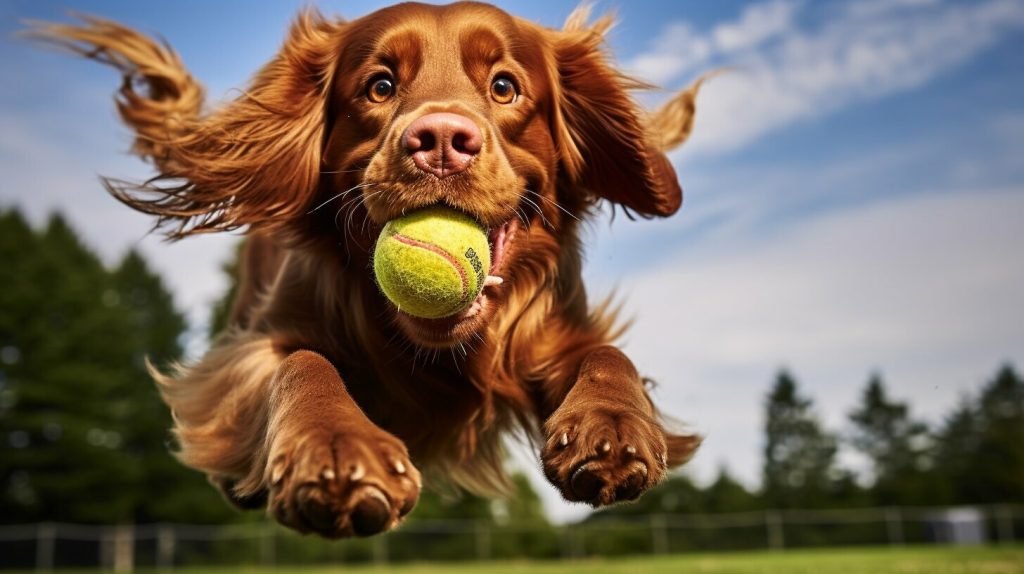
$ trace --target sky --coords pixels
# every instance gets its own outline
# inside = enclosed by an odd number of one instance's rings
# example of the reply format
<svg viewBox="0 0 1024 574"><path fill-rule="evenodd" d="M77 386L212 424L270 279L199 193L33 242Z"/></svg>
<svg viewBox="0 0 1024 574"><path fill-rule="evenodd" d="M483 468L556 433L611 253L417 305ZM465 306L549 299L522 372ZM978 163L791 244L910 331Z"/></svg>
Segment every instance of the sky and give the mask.
<svg viewBox="0 0 1024 574"><path fill-rule="evenodd" d="M633 323L623 345L642 373L658 381L655 399L660 408L707 437L687 471L699 481L710 481L723 466L751 488L759 484L764 396L779 369L790 369L830 430L848 431L846 418L871 373L881 373L894 397L911 402L914 415L936 425L964 394L974 391L1006 361L1024 368L1024 57L1024 1L861 0L856 2L762 1L598 2L596 11L613 10L620 21L608 39L620 67L665 89L638 96L652 107L705 72L725 68L700 94L694 136L671 157L686 193L683 210L667 220L633 222L600 216L588 225L586 280L594 300L614 293ZM209 305L227 286L219 268L239 236L207 236L170 244L148 233L151 220L124 207L101 190L98 174L143 180L151 171L127 153L132 137L117 121L111 98L120 81L115 71L37 48L12 36L24 19L66 19L69 10L102 15L167 38L215 101L233 98L255 70L276 52L290 18L304 2L60 2L15 0L0 7L0 207L19 206L36 224L60 209L111 264L131 248L140 249L165 279L193 324L189 352L201 353ZM515 14L557 28L576 3L546 0L497 4ZM314 2L325 12L354 18L387 4L379 1ZM578 517L586 508L559 503L556 492L533 470L551 515L560 520ZM534 469L532 455L519 451L516 463ZM855 467L863 462L844 451L843 462Z"/></svg>

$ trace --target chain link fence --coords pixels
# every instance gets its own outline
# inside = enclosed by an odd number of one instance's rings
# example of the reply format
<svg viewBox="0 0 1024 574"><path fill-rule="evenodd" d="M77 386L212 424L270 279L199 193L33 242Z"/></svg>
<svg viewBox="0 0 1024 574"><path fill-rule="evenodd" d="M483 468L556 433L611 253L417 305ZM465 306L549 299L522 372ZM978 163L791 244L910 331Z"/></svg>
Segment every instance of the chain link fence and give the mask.
<svg viewBox="0 0 1024 574"><path fill-rule="evenodd" d="M269 522L210 526L171 524L123 525L108 526L53 523L0 526L0 568L46 572L61 568L102 568L128 574L138 566L166 571L183 566L372 563L437 560L554 559L709 551L800 548L831 546L929 544L1014 544L1024 532L1024 506L1007 504L987 506L923 508L906 507L822 510L773 510L725 514L710 514L625 516L598 514L583 523L562 526L501 524L469 520L414 520L386 536L334 542L300 536Z"/></svg>

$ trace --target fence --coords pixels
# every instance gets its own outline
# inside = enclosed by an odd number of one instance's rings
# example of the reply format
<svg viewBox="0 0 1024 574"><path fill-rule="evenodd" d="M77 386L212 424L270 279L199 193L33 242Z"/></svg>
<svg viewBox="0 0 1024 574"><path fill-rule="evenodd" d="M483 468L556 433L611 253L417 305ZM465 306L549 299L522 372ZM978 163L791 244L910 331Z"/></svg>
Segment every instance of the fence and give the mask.
<svg viewBox="0 0 1024 574"><path fill-rule="evenodd" d="M499 524L473 520L413 521L391 534L367 539L332 542L299 536L268 522L212 526L168 524L106 526L46 523L0 527L0 568L35 569L42 572L71 567L100 567L126 573L139 566L169 571L177 566L254 564L258 565L363 562L383 563L416 560L483 560L513 558L558 559L635 554L651 554L767 548L777 551L798 547L868 545L1015 543L1024 530L1024 506L997 505L978 507L936 508L885 508L822 510L772 510L729 514L620 516L598 514L584 522L566 526Z"/></svg>

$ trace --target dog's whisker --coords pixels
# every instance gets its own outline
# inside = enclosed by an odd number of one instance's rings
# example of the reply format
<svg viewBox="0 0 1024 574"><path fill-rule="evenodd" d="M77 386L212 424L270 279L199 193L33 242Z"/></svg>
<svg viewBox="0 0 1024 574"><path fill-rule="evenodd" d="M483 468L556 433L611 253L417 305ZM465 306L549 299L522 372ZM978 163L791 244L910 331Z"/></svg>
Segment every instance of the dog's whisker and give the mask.
<svg viewBox="0 0 1024 574"><path fill-rule="evenodd" d="M326 175L332 174L353 173L357 173L365 170L365 167L356 168L347 170L337 170L321 171L318 173Z"/></svg>
<svg viewBox="0 0 1024 574"><path fill-rule="evenodd" d="M528 189L524 190L534 195L544 201L546 201L570 217L577 221L581 221L580 218L572 213L564 207L558 202L547 197L535 191Z"/></svg>
<svg viewBox="0 0 1024 574"><path fill-rule="evenodd" d="M313 213L317 211L323 207L339 198L340 198L351 192L373 185L372 183L362 183L337 194L334 196L318 205L314 208L307 212L307 215Z"/></svg>
<svg viewBox="0 0 1024 574"><path fill-rule="evenodd" d="M555 228L551 223L546 217L541 208L538 204L527 197L522 195L523 202L524 200L528 205L532 206L539 216L544 224L550 228L555 230Z"/></svg>

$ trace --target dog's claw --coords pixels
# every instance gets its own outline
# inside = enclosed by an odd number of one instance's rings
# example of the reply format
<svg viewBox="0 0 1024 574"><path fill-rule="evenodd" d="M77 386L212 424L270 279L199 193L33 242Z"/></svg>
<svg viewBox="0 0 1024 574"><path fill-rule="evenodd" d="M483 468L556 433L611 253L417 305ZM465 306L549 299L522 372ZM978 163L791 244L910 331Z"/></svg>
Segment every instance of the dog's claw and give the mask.
<svg viewBox="0 0 1024 574"><path fill-rule="evenodd" d="M358 481L365 476L365 468L360 464L356 464L352 469L348 477L350 481L354 482Z"/></svg>

